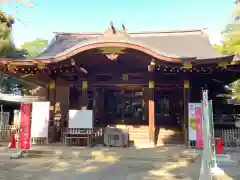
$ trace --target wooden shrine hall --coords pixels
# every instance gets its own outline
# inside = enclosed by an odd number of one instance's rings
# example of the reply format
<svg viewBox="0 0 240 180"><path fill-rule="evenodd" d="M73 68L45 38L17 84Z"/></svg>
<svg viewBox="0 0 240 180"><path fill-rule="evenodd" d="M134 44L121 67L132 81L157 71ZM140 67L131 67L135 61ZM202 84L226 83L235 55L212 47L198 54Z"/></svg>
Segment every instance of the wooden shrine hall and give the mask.
<svg viewBox="0 0 240 180"><path fill-rule="evenodd" d="M102 127L120 125L126 125L133 131L138 131L138 138L145 139L140 134L145 134L148 143L155 144L161 143L168 131L173 136L178 136L179 141L187 143L188 137L188 102L201 102L201 90L205 88L209 89L211 99L226 84L240 77L237 68L239 68L238 61L231 56L225 56L218 54L211 46L206 29L197 30L154 32L144 32L128 33L124 25L118 29L111 23L109 27L104 33L56 33L55 38L44 52L34 59L0 59L0 70L9 75L21 77L25 74L24 79L38 84L46 88L46 95L51 105L49 126L54 129L51 141L59 141L62 133L68 125L68 109L92 109L94 113L94 127Z"/></svg>

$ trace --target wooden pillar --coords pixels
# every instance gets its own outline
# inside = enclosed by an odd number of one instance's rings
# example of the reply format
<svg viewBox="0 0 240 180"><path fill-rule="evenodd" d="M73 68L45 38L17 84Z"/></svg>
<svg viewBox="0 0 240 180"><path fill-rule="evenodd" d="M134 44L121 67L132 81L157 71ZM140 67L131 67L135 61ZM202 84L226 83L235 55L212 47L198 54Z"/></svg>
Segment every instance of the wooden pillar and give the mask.
<svg viewBox="0 0 240 180"><path fill-rule="evenodd" d="M184 142L187 146L188 144L188 104L190 101L190 85L189 80L184 80L183 96L183 100L184 112L183 127L184 141Z"/></svg>
<svg viewBox="0 0 240 180"><path fill-rule="evenodd" d="M49 125L48 130L49 128L48 133L49 131L48 136L48 140L49 142L53 142L54 140L54 135L55 131L54 124L54 117L55 107L56 99L56 95L55 80L52 80L49 84L47 88L48 88L48 99L50 103Z"/></svg>
<svg viewBox="0 0 240 180"><path fill-rule="evenodd" d="M121 118L121 123L120 124L124 123L125 121L125 114L124 116L125 110L124 112L125 106L125 102L124 89L122 89L122 105Z"/></svg>
<svg viewBox="0 0 240 180"><path fill-rule="evenodd" d="M149 98L149 88L148 87L144 87L143 90L143 101L144 109L143 116L143 120L146 121L148 120L149 108L149 100L148 102Z"/></svg>
<svg viewBox="0 0 240 180"><path fill-rule="evenodd" d="M150 144L155 145L155 87L154 82L155 81L151 80L149 82L149 94L148 103L149 117L148 115L149 123L149 132Z"/></svg>
<svg viewBox="0 0 240 180"><path fill-rule="evenodd" d="M66 85L56 85L56 96L55 113L54 119L56 131L55 134L55 141L60 141L62 136L62 133L67 130L68 125L68 121L69 103L69 87Z"/></svg>
<svg viewBox="0 0 240 180"><path fill-rule="evenodd" d="M95 88L94 103L94 117L96 125L102 125L104 122L104 89L102 88Z"/></svg>
<svg viewBox="0 0 240 180"><path fill-rule="evenodd" d="M88 107L88 83L87 81L83 81L82 84L81 92L80 105L80 109L82 110L86 110Z"/></svg>

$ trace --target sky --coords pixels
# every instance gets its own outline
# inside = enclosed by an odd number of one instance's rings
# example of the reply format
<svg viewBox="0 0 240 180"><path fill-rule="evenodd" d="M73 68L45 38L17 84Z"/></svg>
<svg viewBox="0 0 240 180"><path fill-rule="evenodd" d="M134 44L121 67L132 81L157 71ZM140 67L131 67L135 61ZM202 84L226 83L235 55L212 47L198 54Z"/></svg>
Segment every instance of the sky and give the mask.
<svg viewBox="0 0 240 180"><path fill-rule="evenodd" d="M224 27L231 21L231 13L234 6L234 0L32 0L33 7L30 8L15 2L15 0L9 0L8 4L1 4L0 7L5 12L14 16L16 20L16 22L13 27L13 37L17 47L27 41L30 41L38 38L51 40L54 37L53 32L73 32L77 33L84 32L102 32L106 30L111 20L117 27L121 27L121 23L125 25L129 32L144 31L155 31L208 28L209 29L209 33L212 43L218 43L220 39L220 33ZM0 4L3 1L8 1L6 0L0 0Z"/></svg>

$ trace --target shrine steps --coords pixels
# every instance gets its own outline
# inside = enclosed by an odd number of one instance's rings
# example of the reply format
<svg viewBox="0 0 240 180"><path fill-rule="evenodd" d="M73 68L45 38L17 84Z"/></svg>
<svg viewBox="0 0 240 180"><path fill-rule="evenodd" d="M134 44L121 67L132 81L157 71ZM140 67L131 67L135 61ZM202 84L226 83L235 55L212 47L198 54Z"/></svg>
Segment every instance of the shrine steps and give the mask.
<svg viewBox="0 0 240 180"><path fill-rule="evenodd" d="M174 128L168 128L160 127L156 127L156 137L155 142L156 140L156 145L160 145L159 146L166 144L183 144L183 134L178 129ZM146 146L146 148L149 144L149 138L150 140L149 133L149 127L147 126L127 126L129 133L129 135L130 145L138 147L141 146Z"/></svg>

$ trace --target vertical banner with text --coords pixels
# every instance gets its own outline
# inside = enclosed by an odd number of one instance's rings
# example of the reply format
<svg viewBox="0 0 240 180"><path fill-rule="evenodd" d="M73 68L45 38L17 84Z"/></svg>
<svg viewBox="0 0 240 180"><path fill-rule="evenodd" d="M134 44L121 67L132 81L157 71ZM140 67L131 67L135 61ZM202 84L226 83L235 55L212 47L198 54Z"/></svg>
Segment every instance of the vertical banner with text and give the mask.
<svg viewBox="0 0 240 180"><path fill-rule="evenodd" d="M203 148L204 144L204 140L202 139L204 139L202 129L202 111L201 104L198 105L200 106L195 108L196 124L196 148Z"/></svg>
<svg viewBox="0 0 240 180"><path fill-rule="evenodd" d="M30 122L31 108L30 104L21 104L21 117L20 124L19 141L19 148L24 149L30 149L31 143L31 124Z"/></svg>
<svg viewBox="0 0 240 180"><path fill-rule="evenodd" d="M201 103L189 103L188 106L188 120L189 128L188 126L189 134L189 141L196 141L196 147L198 148L202 148L203 146L203 141L202 124L202 112Z"/></svg>

